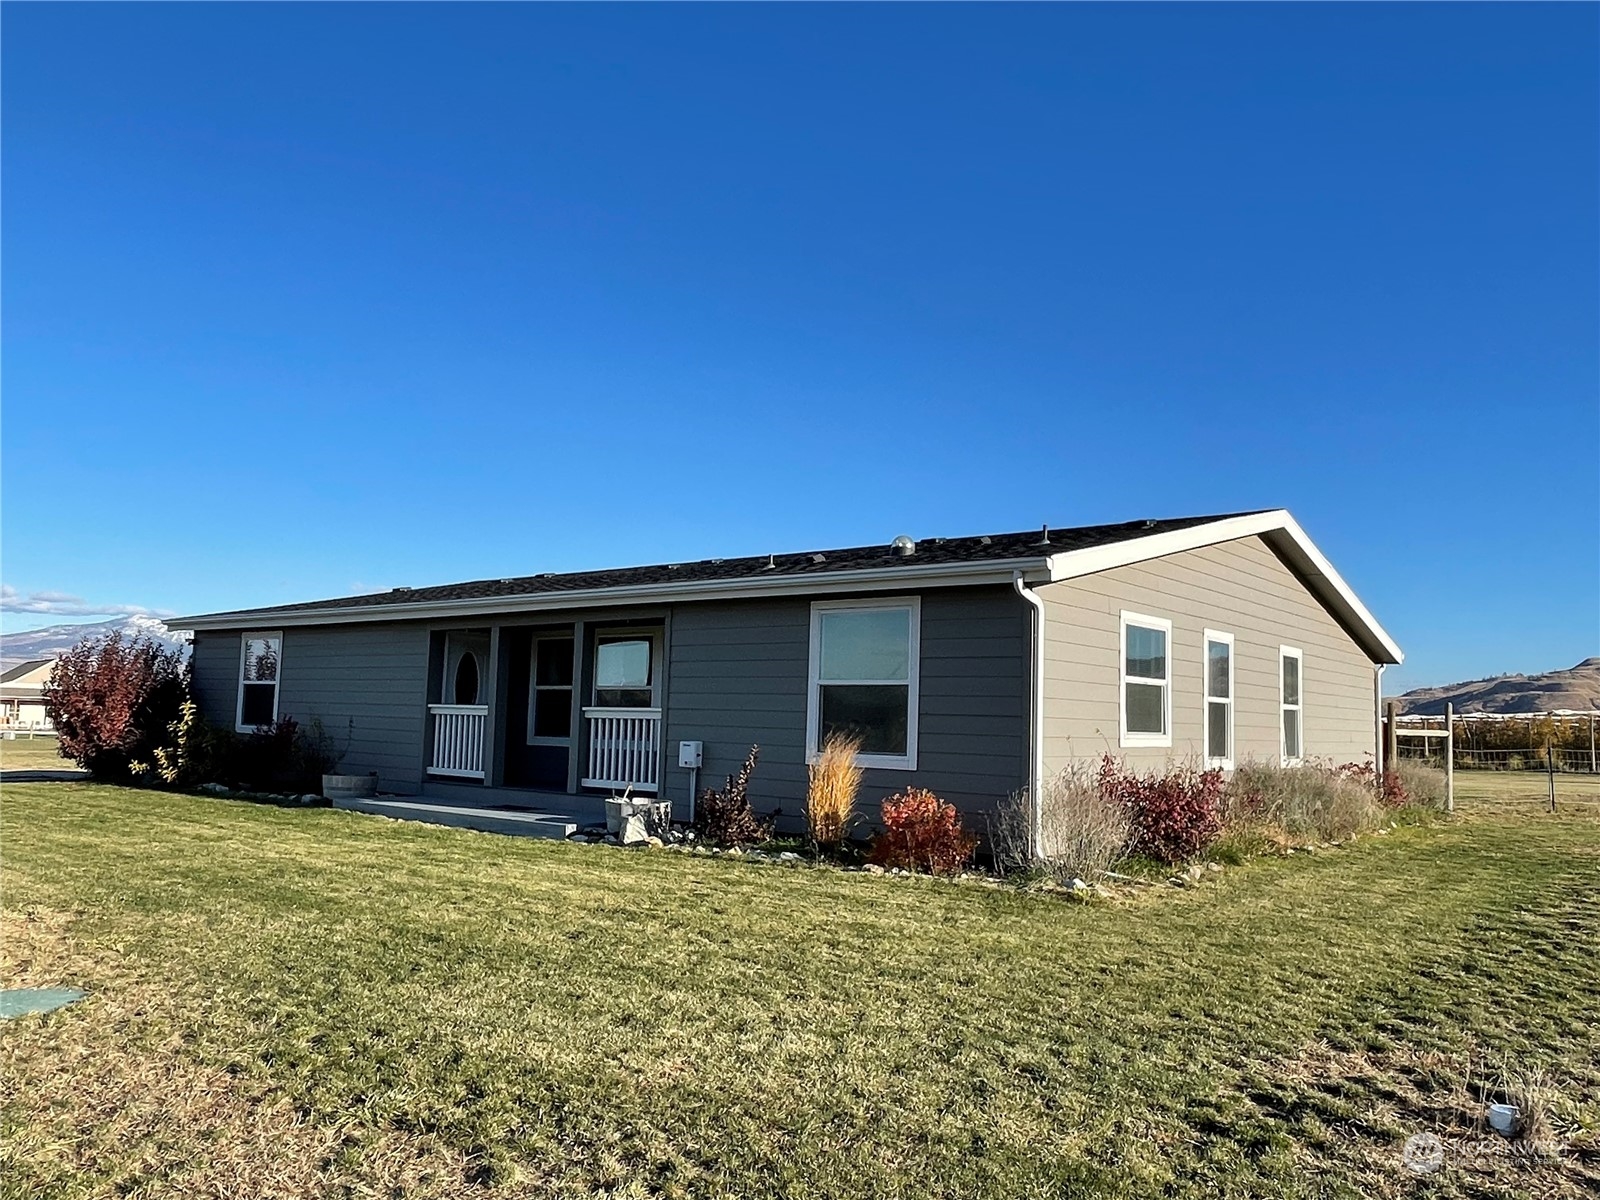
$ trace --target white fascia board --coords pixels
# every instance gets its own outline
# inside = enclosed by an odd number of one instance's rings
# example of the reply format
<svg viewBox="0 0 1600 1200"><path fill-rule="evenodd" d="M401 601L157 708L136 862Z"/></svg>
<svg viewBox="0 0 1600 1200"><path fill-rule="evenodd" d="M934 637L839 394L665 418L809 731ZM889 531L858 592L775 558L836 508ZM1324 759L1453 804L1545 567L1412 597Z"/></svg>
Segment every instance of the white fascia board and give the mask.
<svg viewBox="0 0 1600 1200"><path fill-rule="evenodd" d="M1046 582L1050 577L1045 556L1034 558L920 567L907 566L795 576L688 583L665 583L576 591L406 603L393 603L324 610L245 610L183 617L167 622L170 629L205 630L254 628L265 620L279 627L425 619L442 619L657 603L683 603L739 598L763 598L997 584L1011 585L1019 570L1027 582Z"/></svg>
<svg viewBox="0 0 1600 1200"><path fill-rule="evenodd" d="M1323 604L1355 635L1374 662L1402 663L1404 654L1286 509L1245 515L1107 545L1052 555L1049 562L1050 582L1072 579L1250 536L1262 536L1288 560Z"/></svg>

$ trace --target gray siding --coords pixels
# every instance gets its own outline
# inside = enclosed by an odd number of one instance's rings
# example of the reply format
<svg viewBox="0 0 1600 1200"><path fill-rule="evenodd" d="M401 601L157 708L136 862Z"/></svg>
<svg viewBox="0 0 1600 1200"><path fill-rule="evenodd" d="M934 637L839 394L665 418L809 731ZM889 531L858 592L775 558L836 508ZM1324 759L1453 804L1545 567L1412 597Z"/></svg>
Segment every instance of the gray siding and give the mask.
<svg viewBox="0 0 1600 1200"><path fill-rule="evenodd" d="M392 623L286 628L283 635L278 713L305 724L318 717L338 747L350 746L340 767L346 773L378 772L383 790L411 793L420 790L428 677L429 629L424 623ZM236 713L241 634L237 632L199 632L194 639L194 679L198 702L208 721L233 729Z"/></svg>
<svg viewBox="0 0 1600 1200"><path fill-rule="evenodd" d="M665 737L667 751L666 792L681 817L689 789L688 773L676 767L679 740L702 740L706 750L699 786L718 786L738 767L752 742L762 747L761 761L751 786L757 808L799 817L806 792L805 742L810 601L800 598L679 605L672 615ZM931 789L973 815L1025 783L1027 767L1028 610L1010 589L984 587L931 592L922 594L918 769L912 771L869 769L862 785L861 812L873 816L882 797L911 784Z"/></svg>
<svg viewBox="0 0 1600 1200"><path fill-rule="evenodd" d="M759 809L799 819L806 794L805 738L810 601L800 598L680 605L646 614L666 621L664 791L680 816L687 816L689 773L675 767L679 740L702 739L706 755L699 786L717 786L738 767L751 743L763 748L751 791ZM883 796L912 784L929 788L974 816L1026 782L1029 611L1009 588L982 587L922 594L918 769L867 771L860 810L871 818ZM353 734L343 770L378 772L383 790L413 793L423 786L430 624L419 622L285 628L278 712L305 722L317 716L340 743L353 720ZM196 692L205 716L231 729L237 706L240 632L197 633L194 650ZM580 615L591 625L625 617L639 619L640 610L590 610ZM553 624L580 614L549 614L540 624Z"/></svg>
<svg viewBox="0 0 1600 1200"><path fill-rule="evenodd" d="M1046 608L1044 753L1047 771L1072 760L1112 753L1146 769L1170 760L1200 760L1203 749L1202 638L1207 628L1235 636L1235 761L1279 759L1278 657L1280 644L1303 650L1304 747L1307 758L1360 761L1375 750L1374 677L1370 659L1296 576L1261 539L1252 537L1039 587ZM1172 620L1172 748L1119 748L1120 614L1123 609Z"/></svg>

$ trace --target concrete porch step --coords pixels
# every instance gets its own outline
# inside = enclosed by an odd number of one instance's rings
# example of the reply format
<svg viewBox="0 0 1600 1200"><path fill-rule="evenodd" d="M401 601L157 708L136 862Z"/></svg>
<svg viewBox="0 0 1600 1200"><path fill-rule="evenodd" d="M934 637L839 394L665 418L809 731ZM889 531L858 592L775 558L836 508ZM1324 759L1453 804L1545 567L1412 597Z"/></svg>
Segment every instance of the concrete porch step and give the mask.
<svg viewBox="0 0 1600 1200"><path fill-rule="evenodd" d="M344 810L452 827L519 836L565 839L578 829L577 823L567 815L555 813L512 811L386 798L335 799L333 807Z"/></svg>

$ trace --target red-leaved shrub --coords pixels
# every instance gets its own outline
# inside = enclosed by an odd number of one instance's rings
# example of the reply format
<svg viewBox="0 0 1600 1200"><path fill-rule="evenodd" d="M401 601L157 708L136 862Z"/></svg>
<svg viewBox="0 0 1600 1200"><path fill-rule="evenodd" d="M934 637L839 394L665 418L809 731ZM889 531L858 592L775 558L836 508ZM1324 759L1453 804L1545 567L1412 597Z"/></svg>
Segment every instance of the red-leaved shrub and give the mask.
<svg viewBox="0 0 1600 1200"><path fill-rule="evenodd" d="M1102 759L1098 780L1102 795L1121 804L1127 812L1132 826L1131 851L1171 865L1194 857L1211 844L1221 832L1221 805L1225 782L1221 769L1202 771L1183 766L1169 769L1165 774L1141 776L1127 770L1109 754Z"/></svg>
<svg viewBox="0 0 1600 1200"><path fill-rule="evenodd" d="M181 653L143 636L126 637L120 631L81 641L59 659L42 691L46 712L57 731L63 756L73 759L97 777L125 780L135 775L134 764L151 765L155 751L168 735L169 726L178 720L188 692L186 674Z"/></svg>
<svg viewBox="0 0 1600 1200"><path fill-rule="evenodd" d="M880 865L936 874L956 874L969 862L977 843L976 837L962 830L959 811L926 789L911 787L884 800L882 806L883 831L874 837L869 854L869 860Z"/></svg>

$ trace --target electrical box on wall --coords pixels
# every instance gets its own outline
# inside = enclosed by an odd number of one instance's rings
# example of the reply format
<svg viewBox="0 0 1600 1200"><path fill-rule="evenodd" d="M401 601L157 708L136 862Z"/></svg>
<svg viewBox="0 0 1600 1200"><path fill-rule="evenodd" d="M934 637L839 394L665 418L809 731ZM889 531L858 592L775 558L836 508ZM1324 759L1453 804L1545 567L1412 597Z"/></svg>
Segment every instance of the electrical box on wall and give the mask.
<svg viewBox="0 0 1600 1200"><path fill-rule="evenodd" d="M680 741L678 764L679 768L700 768L703 764L703 743L699 741Z"/></svg>

